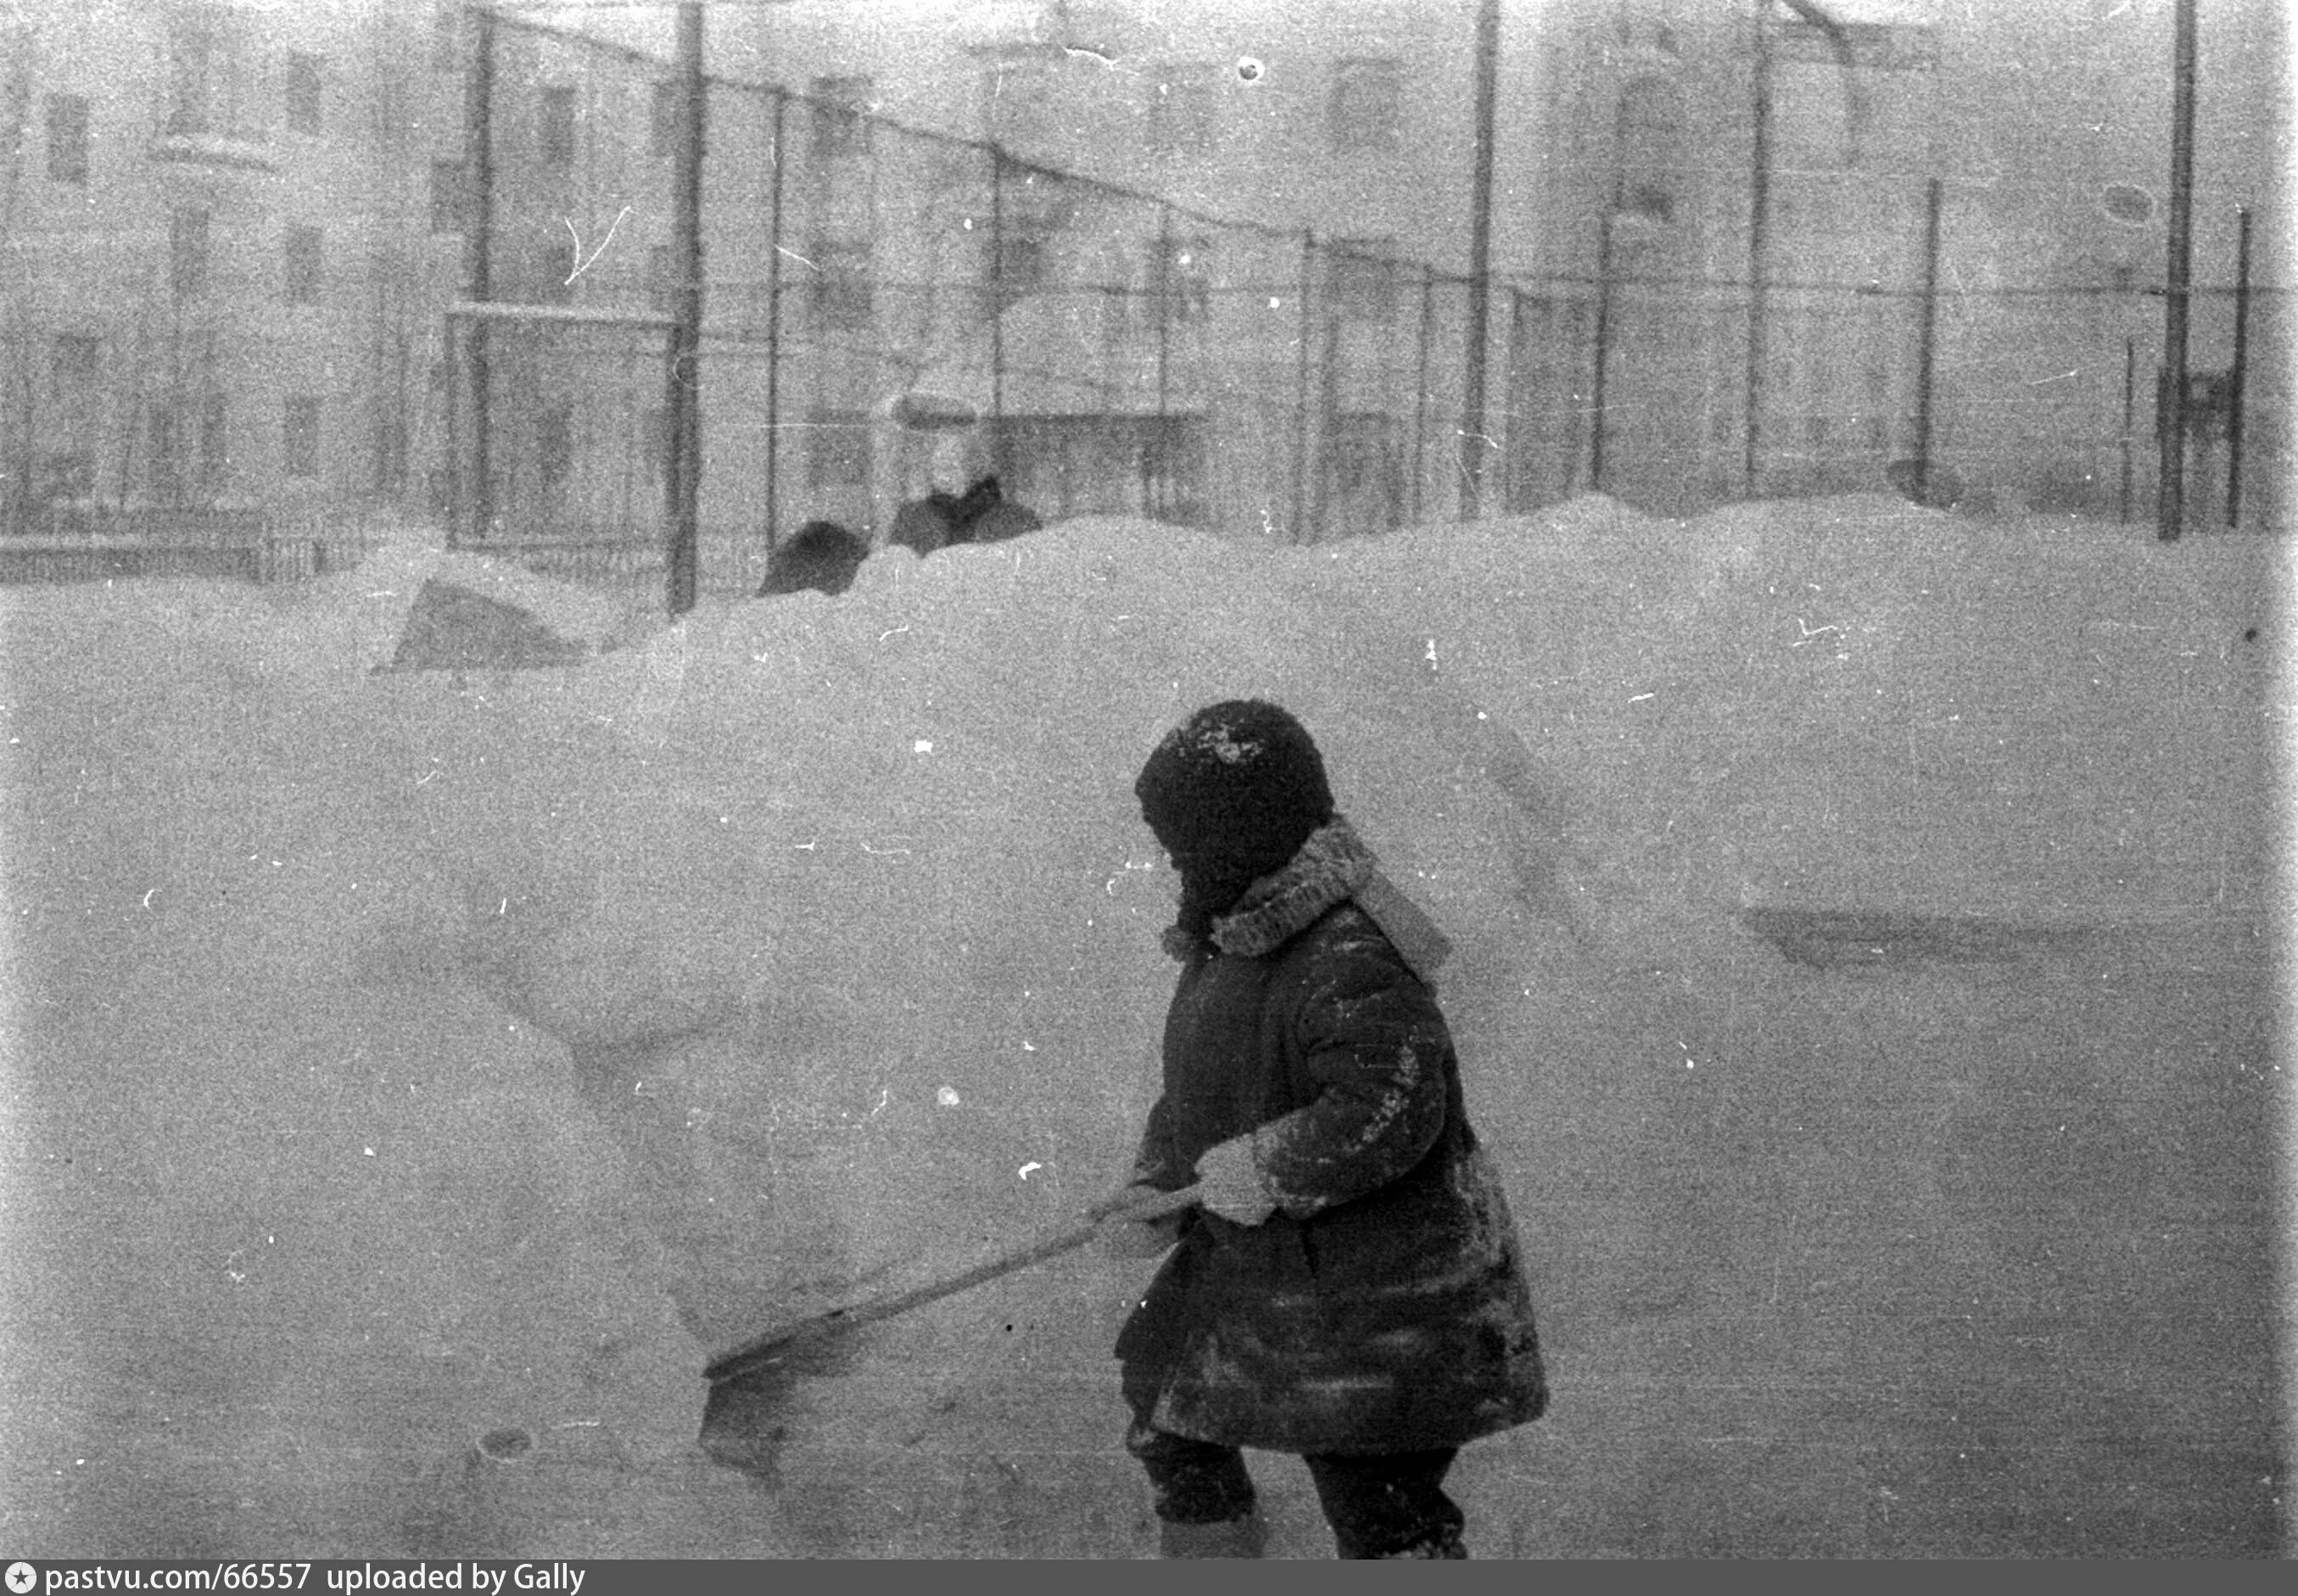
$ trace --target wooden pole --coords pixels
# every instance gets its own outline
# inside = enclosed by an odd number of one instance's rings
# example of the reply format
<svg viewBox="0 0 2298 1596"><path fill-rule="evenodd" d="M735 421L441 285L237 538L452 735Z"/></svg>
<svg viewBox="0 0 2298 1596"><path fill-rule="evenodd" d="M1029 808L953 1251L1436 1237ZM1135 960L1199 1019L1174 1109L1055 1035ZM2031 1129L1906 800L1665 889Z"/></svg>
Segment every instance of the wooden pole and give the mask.
<svg viewBox="0 0 2298 1596"><path fill-rule="evenodd" d="M669 455L665 480L667 607L674 618L692 610L697 594L699 450L699 348L703 306L703 267L700 219L707 92L703 70L704 8L698 0L685 0L678 12L673 188L673 327L667 340L665 410Z"/></svg>
<svg viewBox="0 0 2298 1596"><path fill-rule="evenodd" d="M491 243L494 218L492 122L495 60L493 13L484 5L472 6L473 53L466 103L467 257L467 290L472 301L484 303L492 300ZM469 477L467 496L470 537L484 540L492 522L492 369L489 326L484 320L473 320L466 330L467 377L470 392ZM451 533L461 518L451 512L449 518Z"/></svg>
<svg viewBox="0 0 2298 1596"><path fill-rule="evenodd" d="M1433 268L1422 267L1421 310L1418 338L1411 516L1415 525L1421 520L1425 499L1426 449L1430 366L1434 319L1434 274Z"/></svg>
<svg viewBox="0 0 2298 1596"><path fill-rule="evenodd" d="M1482 515L1486 467L1492 448L1485 423L1489 326L1491 215L1495 147L1495 111L1500 28L1499 0L1480 0L1476 44L1475 149L1472 177L1469 296L1461 435L1464 519L1475 520Z"/></svg>
<svg viewBox="0 0 2298 1596"><path fill-rule="evenodd" d="M1002 146L991 145L992 175L990 300L991 377L991 414L988 435L990 472L1003 478L1006 471L1004 414L1004 276L1003 193L1003 175L1005 160ZM957 484L961 492L971 484Z"/></svg>
<svg viewBox="0 0 2298 1596"><path fill-rule="evenodd" d="M1756 40L1748 241L1749 260L1748 328L1747 344L1742 489L1751 498L1757 492L1760 473L1765 377L1767 358L1768 278L1772 117L1772 70L1769 33L1763 0L1758 0L1755 15Z"/></svg>
<svg viewBox="0 0 2298 1596"><path fill-rule="evenodd" d="M2183 531L2193 157L2194 153L2196 26L2195 0L2177 0L2174 22L2174 93L2165 317L2165 350L2158 420L2162 464L2158 496L2158 539L2176 541Z"/></svg>
<svg viewBox="0 0 2298 1596"><path fill-rule="evenodd" d="M2130 519L2133 496L2136 374L2136 338L2126 338L2126 366L2123 394L2122 424L2120 440L2121 473L2120 502L2121 521L2127 524Z"/></svg>
<svg viewBox="0 0 2298 1596"><path fill-rule="evenodd" d="M1615 211L1608 208L1600 218L1596 317L1593 341L1591 401L1590 489L1602 492L1606 469L1608 371L1614 298L1612 236Z"/></svg>
<svg viewBox="0 0 2298 1596"><path fill-rule="evenodd" d="M1166 496L1178 451L1171 447L1170 407L1170 330L1172 306L1170 295L1161 292L1157 313L1157 347L1156 364L1159 467L1153 488L1157 501L1151 506L1151 514L1161 517L1169 512ZM1169 287L1174 253L1170 205L1160 204L1159 258L1161 276Z"/></svg>
<svg viewBox="0 0 2298 1596"><path fill-rule="evenodd" d="M779 460L782 433L780 420L781 266L784 225L788 93L778 86L773 91L773 176L770 216L770 245L767 255L766 448L765 464L765 507L769 554L779 542Z"/></svg>
<svg viewBox="0 0 2298 1596"><path fill-rule="evenodd" d="M1309 393L1311 333L1310 307L1313 295L1312 276L1316 253L1314 229L1303 234L1299 293L1300 299L1296 383L1296 420L1293 463L1294 473L1293 522L1288 541L1305 542L1308 528Z"/></svg>
<svg viewBox="0 0 2298 1596"><path fill-rule="evenodd" d="M2231 530L2239 524L2248 351L2248 326L2251 300L2251 210L2245 206L2238 210L2238 238L2233 365L2229 374L2227 524Z"/></svg>
<svg viewBox="0 0 2298 1596"><path fill-rule="evenodd" d="M1925 261L1917 357L1917 401L1914 445L1916 503L1929 505L1931 501L1931 481L1934 376L1943 182L1934 177L1927 184L1924 256Z"/></svg>

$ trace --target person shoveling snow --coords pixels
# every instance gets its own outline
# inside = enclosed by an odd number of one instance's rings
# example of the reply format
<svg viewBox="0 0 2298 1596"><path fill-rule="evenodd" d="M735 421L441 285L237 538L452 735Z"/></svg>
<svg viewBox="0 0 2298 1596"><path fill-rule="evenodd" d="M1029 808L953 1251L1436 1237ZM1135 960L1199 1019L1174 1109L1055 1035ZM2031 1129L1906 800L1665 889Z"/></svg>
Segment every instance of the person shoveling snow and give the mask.
<svg viewBox="0 0 2298 1596"><path fill-rule="evenodd" d="M1441 1484L1461 1444L1542 1416L1548 1391L1517 1238L1501 1190L1467 1120L1454 1048L1431 988L1401 946L1428 940L1335 805L1317 746L1289 712L1262 701L1228 701L1201 711L1157 745L1136 786L1145 819L1181 873L1181 909L1165 946L1184 966L1164 1032L1164 1093L1151 1112L1126 1202L1199 1181L1200 1205L1170 1219L1111 1219L1112 1251L1174 1250L1119 1338L1125 1397L1134 1414L1125 1444L1147 1470L1168 1556L1255 1556L1261 1534L1241 1446L1302 1454L1343 1558L1463 1558L1463 1515Z"/></svg>

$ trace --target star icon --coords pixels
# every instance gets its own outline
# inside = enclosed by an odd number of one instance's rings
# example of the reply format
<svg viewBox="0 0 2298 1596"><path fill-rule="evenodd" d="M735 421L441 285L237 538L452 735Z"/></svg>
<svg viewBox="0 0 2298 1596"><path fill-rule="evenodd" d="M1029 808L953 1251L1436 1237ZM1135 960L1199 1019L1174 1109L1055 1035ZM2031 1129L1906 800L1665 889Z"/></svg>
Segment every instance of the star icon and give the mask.
<svg viewBox="0 0 2298 1596"><path fill-rule="evenodd" d="M37 1570L29 1564L21 1560L10 1563L5 1572L5 1583L8 1591L17 1596L24 1596L34 1589L37 1582Z"/></svg>

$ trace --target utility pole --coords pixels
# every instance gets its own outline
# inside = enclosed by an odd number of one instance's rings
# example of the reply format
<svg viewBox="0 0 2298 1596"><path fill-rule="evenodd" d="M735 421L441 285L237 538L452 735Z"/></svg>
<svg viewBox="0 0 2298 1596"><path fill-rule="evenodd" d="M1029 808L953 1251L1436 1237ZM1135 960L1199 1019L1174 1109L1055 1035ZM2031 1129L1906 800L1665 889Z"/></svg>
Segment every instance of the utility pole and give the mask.
<svg viewBox="0 0 2298 1596"><path fill-rule="evenodd" d="M2161 465L2158 499L2158 539L2177 541L2183 530L2192 193L2194 149L2196 37L2196 0L2177 0L2174 29L2174 89L2163 372L2158 413Z"/></svg>
<svg viewBox="0 0 2298 1596"><path fill-rule="evenodd" d="M1486 432L1487 347L1489 336L1491 212L1495 152L1495 111L1500 28L1499 0L1480 0L1476 42L1475 136L1466 363L1461 432L1464 519L1479 519L1483 511L1485 470L1492 447Z"/></svg>
<svg viewBox="0 0 2298 1596"><path fill-rule="evenodd" d="M703 71L704 9L698 0L683 0L677 19L673 194L673 326L668 341L665 409L668 457L665 487L667 608L673 618L690 612L696 600L698 554L697 506L699 473L699 350L703 303L703 268L700 221L707 88Z"/></svg>

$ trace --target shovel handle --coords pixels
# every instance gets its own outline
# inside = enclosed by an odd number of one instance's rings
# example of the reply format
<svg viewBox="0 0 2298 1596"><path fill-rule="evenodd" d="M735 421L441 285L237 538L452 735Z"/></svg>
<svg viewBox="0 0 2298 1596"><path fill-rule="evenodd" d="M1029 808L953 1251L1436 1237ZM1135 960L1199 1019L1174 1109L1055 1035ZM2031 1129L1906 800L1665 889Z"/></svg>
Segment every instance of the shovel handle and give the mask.
<svg viewBox="0 0 2298 1596"><path fill-rule="evenodd" d="M756 1337L718 1356L705 1367L705 1378L716 1384L779 1360L794 1344L824 1333L840 1331L891 1318L1079 1247L1094 1239L1104 1223L1113 1221L1145 1222L1164 1217L1196 1204L1203 1194L1200 1186L1193 1185L1113 1208L1097 1205L1083 1219L966 1271L921 1286L849 1303Z"/></svg>

